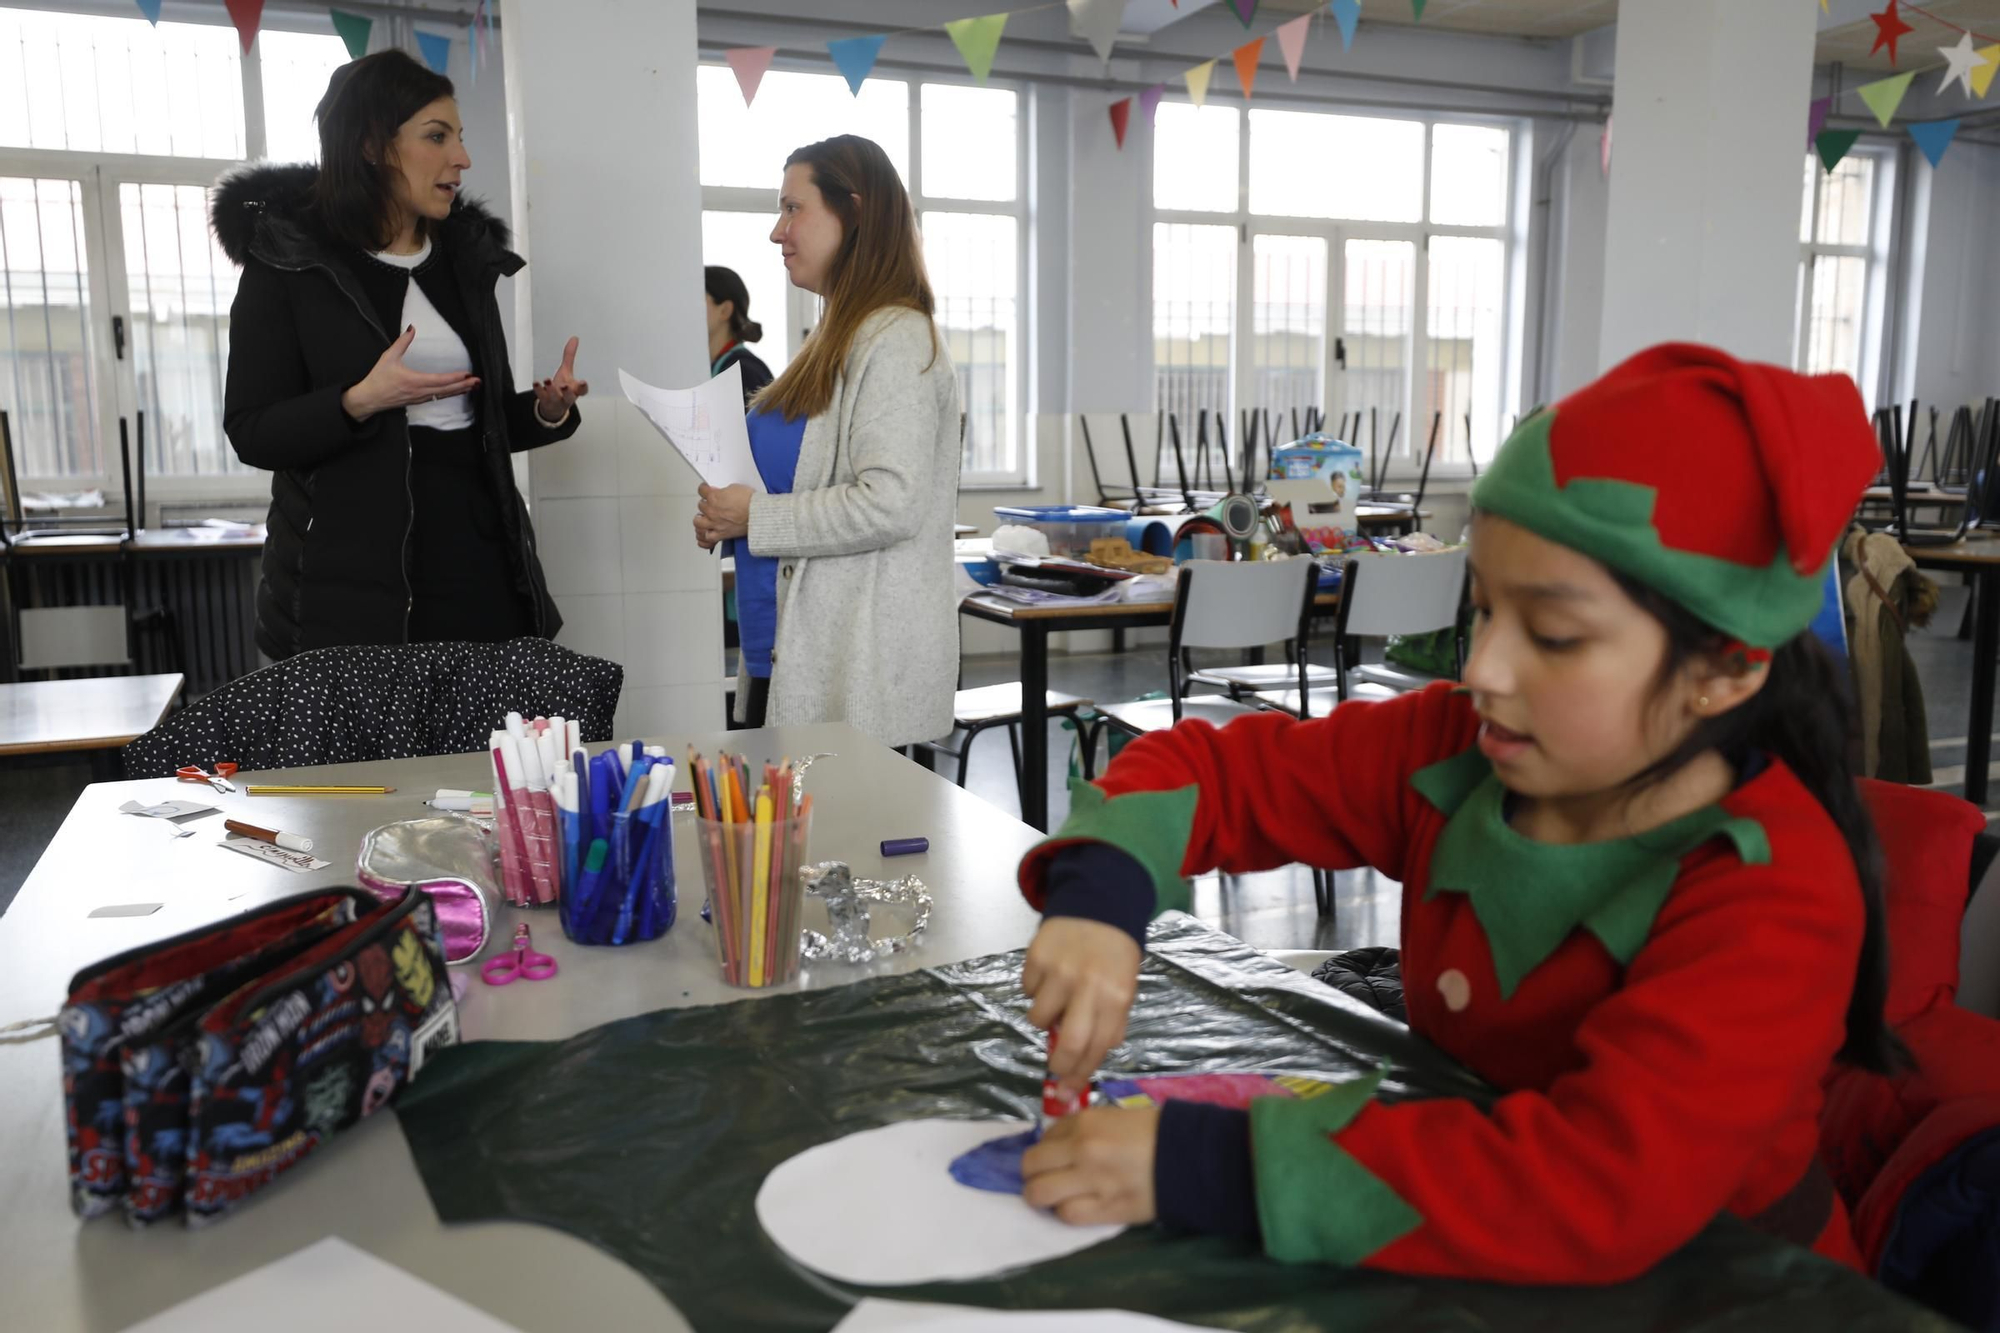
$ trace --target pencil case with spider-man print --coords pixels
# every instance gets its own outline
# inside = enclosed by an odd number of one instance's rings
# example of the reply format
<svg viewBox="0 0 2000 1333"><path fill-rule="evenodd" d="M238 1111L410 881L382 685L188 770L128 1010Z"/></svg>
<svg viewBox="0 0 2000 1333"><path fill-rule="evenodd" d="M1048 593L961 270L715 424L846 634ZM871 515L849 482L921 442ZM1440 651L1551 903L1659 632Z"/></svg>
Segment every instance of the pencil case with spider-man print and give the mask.
<svg viewBox="0 0 2000 1333"><path fill-rule="evenodd" d="M427 894L413 893L352 922L263 978L245 984L201 1015L176 1053L189 1077L183 1206L191 1227L222 1216L290 1170L339 1132L387 1105L437 1051L458 1041L458 1023L434 904Z"/></svg>
<svg viewBox="0 0 2000 1333"><path fill-rule="evenodd" d="M128 1056L253 978L265 974L363 916L382 910L375 898L352 888L298 895L115 955L76 972L58 1020L72 1210L85 1219L107 1212L128 1196L133 1178L128 1127ZM179 1147L171 1141L161 1146L176 1154Z"/></svg>

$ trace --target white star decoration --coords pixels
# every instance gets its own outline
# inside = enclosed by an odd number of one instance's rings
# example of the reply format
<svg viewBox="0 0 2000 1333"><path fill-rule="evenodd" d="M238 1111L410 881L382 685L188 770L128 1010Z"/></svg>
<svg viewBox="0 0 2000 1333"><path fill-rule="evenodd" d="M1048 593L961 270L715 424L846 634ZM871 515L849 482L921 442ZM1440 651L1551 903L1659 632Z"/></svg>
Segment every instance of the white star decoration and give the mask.
<svg viewBox="0 0 2000 1333"><path fill-rule="evenodd" d="M1938 91L1941 95L1953 82L1959 82L1967 98L1972 97L1971 79L1973 72L1988 63L1988 59L1973 48L1972 32L1964 31L1955 46L1937 48L1949 63Z"/></svg>

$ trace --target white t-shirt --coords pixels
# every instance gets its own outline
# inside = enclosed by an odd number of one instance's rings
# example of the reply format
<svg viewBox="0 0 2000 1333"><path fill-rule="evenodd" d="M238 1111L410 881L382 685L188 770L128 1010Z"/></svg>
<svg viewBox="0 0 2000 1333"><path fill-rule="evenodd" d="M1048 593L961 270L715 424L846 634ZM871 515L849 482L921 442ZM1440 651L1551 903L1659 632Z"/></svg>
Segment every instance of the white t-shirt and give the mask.
<svg viewBox="0 0 2000 1333"><path fill-rule="evenodd" d="M371 257L385 264L411 272L398 331L414 326L417 333L404 357L404 364L414 372L471 374L473 365L468 348L416 282L413 272L433 256L432 241L427 237L418 253L409 255L375 252ZM475 418L471 394L460 395L406 406L408 425L447 431L473 426Z"/></svg>

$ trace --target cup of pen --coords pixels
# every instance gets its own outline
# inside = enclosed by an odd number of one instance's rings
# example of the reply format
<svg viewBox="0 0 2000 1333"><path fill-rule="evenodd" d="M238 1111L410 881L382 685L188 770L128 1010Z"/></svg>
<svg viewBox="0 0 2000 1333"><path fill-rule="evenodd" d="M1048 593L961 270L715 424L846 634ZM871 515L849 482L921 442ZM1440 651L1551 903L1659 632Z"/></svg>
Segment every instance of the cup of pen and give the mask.
<svg viewBox="0 0 2000 1333"><path fill-rule="evenodd" d="M811 814L811 800L780 812L769 797L759 796L750 819L727 820L697 816L694 824L722 974L726 983L751 989L778 985L795 978L799 967L803 888Z"/></svg>

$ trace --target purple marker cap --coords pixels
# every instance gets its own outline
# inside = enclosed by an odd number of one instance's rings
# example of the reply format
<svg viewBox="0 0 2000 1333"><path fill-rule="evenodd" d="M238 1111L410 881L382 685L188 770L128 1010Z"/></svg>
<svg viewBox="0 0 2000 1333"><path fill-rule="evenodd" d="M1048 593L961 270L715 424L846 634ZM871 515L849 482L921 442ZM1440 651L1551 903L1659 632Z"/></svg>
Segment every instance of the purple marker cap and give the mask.
<svg viewBox="0 0 2000 1333"><path fill-rule="evenodd" d="M928 839L923 837L884 840L880 845L880 855L888 857L928 852Z"/></svg>

